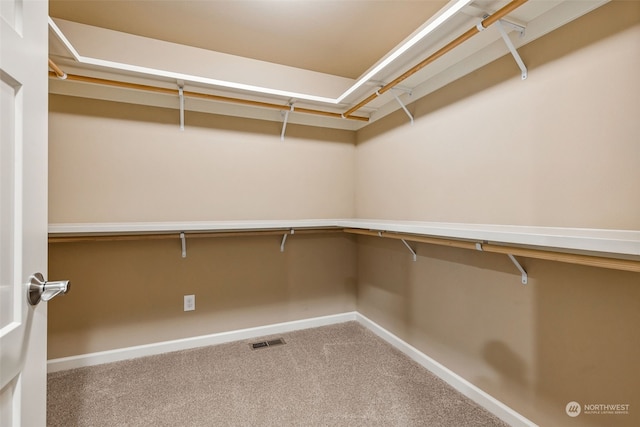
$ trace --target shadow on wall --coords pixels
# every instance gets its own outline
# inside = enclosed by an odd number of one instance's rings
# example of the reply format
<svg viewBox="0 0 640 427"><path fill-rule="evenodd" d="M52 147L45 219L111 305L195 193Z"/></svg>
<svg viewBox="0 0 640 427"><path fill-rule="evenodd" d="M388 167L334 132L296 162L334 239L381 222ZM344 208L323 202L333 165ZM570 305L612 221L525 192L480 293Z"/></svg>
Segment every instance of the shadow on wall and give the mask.
<svg viewBox="0 0 640 427"><path fill-rule="evenodd" d="M492 390L503 390L505 394L510 395L515 399L511 402L507 402L502 396L498 398L512 408L522 408L517 410L522 414L542 425L537 418L529 415L538 411L535 407L536 398L534 390L535 375L533 371L535 368L531 363L527 364L520 354L515 351L506 342L498 340L492 340L486 342L482 350L483 361L492 369L491 375L479 376L473 380L474 384L486 391ZM497 397L494 391L490 393Z"/></svg>
<svg viewBox="0 0 640 427"><path fill-rule="evenodd" d="M358 283L357 299L359 312L374 319L378 319L382 316L387 318L394 324L390 329L400 336L409 331L407 327L411 324L412 314L407 304L411 294L410 279L413 262L410 254L401 242L373 237L357 236L358 248L357 254L358 262ZM377 261L370 262L371 256L375 256ZM389 312L393 316L388 316Z"/></svg>
<svg viewBox="0 0 640 427"><path fill-rule="evenodd" d="M526 373L527 371L526 365L522 358L509 347L505 342L495 340L487 342L483 349L483 355L484 359L496 372L500 373L500 376L512 382L518 383L523 388L527 387Z"/></svg>

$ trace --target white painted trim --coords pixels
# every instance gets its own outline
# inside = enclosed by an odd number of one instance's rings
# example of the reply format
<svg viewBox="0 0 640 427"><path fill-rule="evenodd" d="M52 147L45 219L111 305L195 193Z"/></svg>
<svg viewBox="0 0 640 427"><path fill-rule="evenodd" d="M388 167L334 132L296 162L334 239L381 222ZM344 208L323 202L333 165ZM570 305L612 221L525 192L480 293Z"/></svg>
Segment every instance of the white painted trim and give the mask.
<svg viewBox="0 0 640 427"><path fill-rule="evenodd" d="M312 318L238 330L168 341L98 352L48 360L47 367L49 373L65 370L114 362L176 351L224 343L311 328L347 322L356 320L356 312L348 312L338 314Z"/></svg>
<svg viewBox="0 0 640 427"><path fill-rule="evenodd" d="M512 426L520 426L535 427L537 425L509 407L482 390L470 382L420 351L395 335L361 314L356 312L356 320L362 325L419 364L446 382L458 391L502 420Z"/></svg>

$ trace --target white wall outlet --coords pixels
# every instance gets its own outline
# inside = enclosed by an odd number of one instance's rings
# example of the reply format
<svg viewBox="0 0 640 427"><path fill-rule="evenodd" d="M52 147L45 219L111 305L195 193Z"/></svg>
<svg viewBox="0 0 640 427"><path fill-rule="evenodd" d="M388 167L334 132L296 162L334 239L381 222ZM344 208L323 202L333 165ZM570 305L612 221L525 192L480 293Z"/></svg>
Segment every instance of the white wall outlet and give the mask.
<svg viewBox="0 0 640 427"><path fill-rule="evenodd" d="M184 298L184 311L194 311L195 309L195 295L185 295Z"/></svg>

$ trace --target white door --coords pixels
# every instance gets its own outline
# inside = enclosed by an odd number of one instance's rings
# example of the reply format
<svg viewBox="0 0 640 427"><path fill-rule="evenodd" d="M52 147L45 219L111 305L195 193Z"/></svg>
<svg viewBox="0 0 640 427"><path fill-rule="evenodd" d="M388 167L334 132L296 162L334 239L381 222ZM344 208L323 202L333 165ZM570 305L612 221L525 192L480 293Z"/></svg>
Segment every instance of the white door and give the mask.
<svg viewBox="0 0 640 427"><path fill-rule="evenodd" d="M30 276L37 272L47 273L47 142L48 79L47 74L48 29L47 24L48 2L44 0L0 0L0 234L0 426L38 427L46 425L46 343L47 303L41 303L34 308L27 303L26 293Z"/></svg>

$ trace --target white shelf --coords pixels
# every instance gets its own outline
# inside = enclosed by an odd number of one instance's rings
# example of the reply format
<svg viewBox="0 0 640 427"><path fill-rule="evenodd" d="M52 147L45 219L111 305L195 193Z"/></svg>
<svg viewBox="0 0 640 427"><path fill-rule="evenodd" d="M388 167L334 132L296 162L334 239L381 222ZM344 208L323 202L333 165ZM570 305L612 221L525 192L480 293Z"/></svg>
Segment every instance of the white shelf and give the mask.
<svg viewBox="0 0 640 427"><path fill-rule="evenodd" d="M511 244L540 247L558 250L571 250L640 256L640 231L630 230L619 230L576 228L544 227L482 224L446 223L403 221L371 220L345 220L341 226L379 231L387 231L439 237L469 240L500 244Z"/></svg>
<svg viewBox="0 0 640 427"><path fill-rule="evenodd" d="M260 220L216 221L168 222L111 223L85 223L49 224L49 235L98 234L139 233L197 232L271 230L282 230L306 228L335 227L338 220L326 219L312 220L302 219L304 220Z"/></svg>
<svg viewBox="0 0 640 427"><path fill-rule="evenodd" d="M458 239L497 244L532 246L559 251L583 251L636 257L640 256L640 230L622 230L546 227L480 224L450 223L357 219L306 219L304 220L257 220L235 221L176 222L119 223L103 223L49 224L49 236L72 235L188 232L280 230L335 227L394 232L436 237Z"/></svg>

